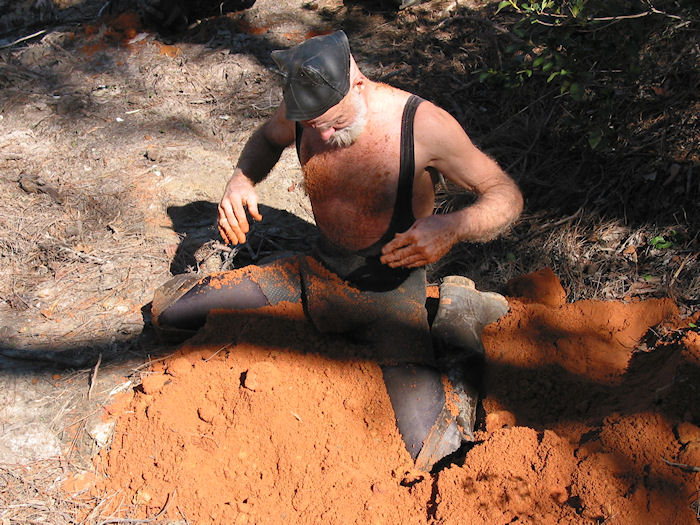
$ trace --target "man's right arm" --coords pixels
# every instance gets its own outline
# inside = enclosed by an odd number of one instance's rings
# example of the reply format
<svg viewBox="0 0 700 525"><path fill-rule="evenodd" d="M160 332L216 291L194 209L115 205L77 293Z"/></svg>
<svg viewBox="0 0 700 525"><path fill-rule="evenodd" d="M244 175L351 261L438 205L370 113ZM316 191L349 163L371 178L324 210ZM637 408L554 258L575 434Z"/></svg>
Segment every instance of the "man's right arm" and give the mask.
<svg viewBox="0 0 700 525"><path fill-rule="evenodd" d="M285 110L283 103L273 117L254 132L243 149L232 177L227 184L218 209L218 227L224 241L234 244L244 243L249 226L245 211L247 207L252 217L256 220L262 219L257 207L258 203L254 185L263 180L270 172L279 159L284 149L294 142L294 123L284 118Z"/></svg>

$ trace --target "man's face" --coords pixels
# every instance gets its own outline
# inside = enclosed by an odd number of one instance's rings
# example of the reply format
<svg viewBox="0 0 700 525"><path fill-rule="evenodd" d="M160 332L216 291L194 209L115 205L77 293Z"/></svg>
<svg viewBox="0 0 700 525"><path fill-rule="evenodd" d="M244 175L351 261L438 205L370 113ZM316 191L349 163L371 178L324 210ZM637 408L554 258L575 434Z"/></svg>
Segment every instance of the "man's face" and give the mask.
<svg viewBox="0 0 700 525"><path fill-rule="evenodd" d="M358 93L352 91L349 95L339 103L317 118L300 122L303 126L315 129L323 141L336 147L348 147L357 139L364 129L367 121L367 107L364 98Z"/></svg>

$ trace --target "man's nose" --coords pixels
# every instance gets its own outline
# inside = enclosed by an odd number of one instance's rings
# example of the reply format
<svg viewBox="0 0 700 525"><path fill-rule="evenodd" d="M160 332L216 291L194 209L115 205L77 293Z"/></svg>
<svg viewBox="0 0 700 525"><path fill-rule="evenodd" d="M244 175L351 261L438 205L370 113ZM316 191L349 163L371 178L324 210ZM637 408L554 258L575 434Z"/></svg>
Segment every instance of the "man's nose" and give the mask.
<svg viewBox="0 0 700 525"><path fill-rule="evenodd" d="M331 127L330 127L323 129L319 129L317 130L322 140L325 141L329 140L332 135L334 134L335 130L335 128Z"/></svg>

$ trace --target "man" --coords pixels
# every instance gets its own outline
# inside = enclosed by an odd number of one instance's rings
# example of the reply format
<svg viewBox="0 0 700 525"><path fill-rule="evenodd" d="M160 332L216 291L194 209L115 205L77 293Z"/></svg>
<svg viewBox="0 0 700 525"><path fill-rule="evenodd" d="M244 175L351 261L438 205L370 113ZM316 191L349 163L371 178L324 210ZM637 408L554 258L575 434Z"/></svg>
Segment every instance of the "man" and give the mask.
<svg viewBox="0 0 700 525"><path fill-rule="evenodd" d="M346 35L339 31L307 40L292 49L273 52L273 58L285 76L284 100L275 114L254 133L245 146L220 202L218 224L223 239L233 244L244 243L250 227L246 210L254 220L261 220L254 186L268 175L285 148L295 144L321 239L313 254L270 262L262 271L245 268L200 279L178 276L155 295L153 306L155 327L163 334L185 335L203 324L211 308L252 309L287 301L302 302L312 324L322 332L344 333L375 348L402 437L418 468L429 470L439 459L457 450L461 437L469 438L473 429L477 394L472 387L455 380L446 394L435 361L425 307L426 291L425 266L441 258L459 241L484 241L495 237L517 218L522 208L522 197L515 183L493 161L473 145L459 124L445 111L407 92L369 80L360 71L350 51ZM508 311L504 297L476 291L470 280L452 277L442 283L440 305L432 327L432 341L470 355L484 355L479 336L482 328ZM439 174L478 195L474 205L445 215L433 215L435 182Z"/></svg>

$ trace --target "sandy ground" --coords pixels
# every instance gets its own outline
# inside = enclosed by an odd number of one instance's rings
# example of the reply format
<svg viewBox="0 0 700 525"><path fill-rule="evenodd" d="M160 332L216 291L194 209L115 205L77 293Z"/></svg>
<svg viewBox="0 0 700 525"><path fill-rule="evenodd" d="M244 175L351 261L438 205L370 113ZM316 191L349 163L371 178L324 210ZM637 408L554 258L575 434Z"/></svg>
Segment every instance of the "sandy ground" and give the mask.
<svg viewBox="0 0 700 525"><path fill-rule="evenodd" d="M546 272L510 284L511 314L484 332L490 370L479 415L477 441L433 475L414 471L397 431L378 367L359 346L318 335L292 311L273 311L239 326L224 315L212 318L205 330L178 350L158 345L150 329L148 305L156 287L176 272L201 270L195 250L215 237L214 210L234 161L250 133L282 98L268 50L291 45L312 31L330 29L342 3L259 0L249 12L202 25L200 41L162 41L127 17L100 24L61 27L34 45L2 55L0 145L3 263L1 270L0 453L0 518L11 523L42 520L57 523L152 519L176 523L693 523L699 514L700 418L697 387L700 382L699 333L681 320L670 300L569 303L555 276ZM295 155L289 150L270 178L258 187L266 218L238 258L253 261L273 250L302 248L314 228ZM376 79L401 67L365 60L360 65Z"/></svg>

